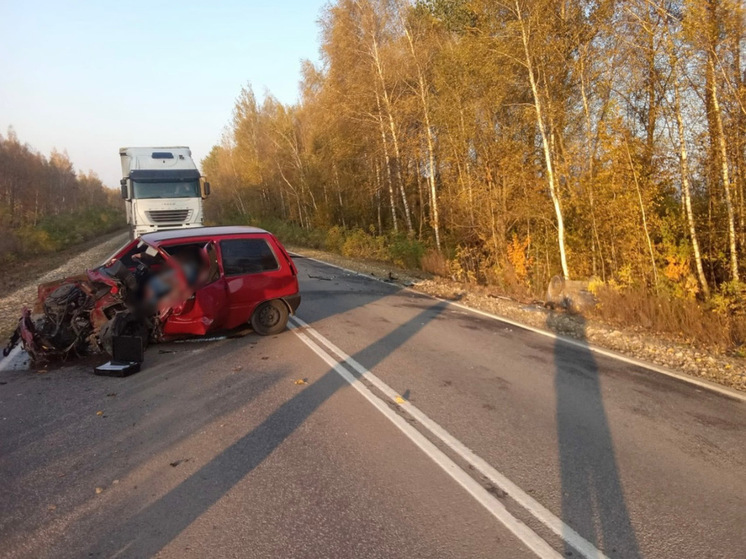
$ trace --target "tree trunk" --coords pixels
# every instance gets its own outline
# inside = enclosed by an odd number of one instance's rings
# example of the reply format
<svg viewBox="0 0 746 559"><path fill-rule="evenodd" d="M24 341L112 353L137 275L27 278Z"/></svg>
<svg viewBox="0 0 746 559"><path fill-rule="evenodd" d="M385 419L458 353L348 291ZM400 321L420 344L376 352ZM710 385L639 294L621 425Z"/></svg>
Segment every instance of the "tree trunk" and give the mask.
<svg viewBox="0 0 746 559"><path fill-rule="evenodd" d="M441 249L438 206L437 200L434 143L430 120L428 98L423 71L416 56L413 39L408 29L405 24L404 28L412 56L415 61L418 75L419 97L422 106L425 128L427 145L428 165L428 181L430 189L431 209L431 224L434 234L438 253Z"/></svg>
<svg viewBox="0 0 746 559"><path fill-rule="evenodd" d="M709 287L703 269L699 244L697 236L691 200L691 191L689 179L689 172L687 152L685 140L686 137L683 119L681 114L679 86L676 81L677 77L675 73L673 77L674 85L674 108L679 139L680 163L682 191L692 247L694 255L698 279L703 293L706 298L710 296Z"/></svg>
<svg viewBox="0 0 746 559"><path fill-rule="evenodd" d="M378 93L376 90L376 102L378 110L378 119L384 155L385 164L388 181L388 187L390 198L390 203L394 233L398 233L398 224L393 185L393 180L391 172L391 164L388 149L388 143L385 128L383 122L383 117L381 113L381 107L380 98Z"/></svg>
<svg viewBox="0 0 746 559"><path fill-rule="evenodd" d="M625 137L625 147L636 190L640 206L643 228L650 256L654 282L656 290L658 286L657 266L653 246L649 232L646 214L640 186L636 170L635 170L628 143Z"/></svg>
<svg viewBox="0 0 746 559"><path fill-rule="evenodd" d="M371 44L372 48L371 53L381 88L381 93L386 111L390 130L396 164L396 173L404 210L405 220L410 236L414 233L409 205L406 195L401 173L401 156L395 122L393 116L390 98L387 91L376 38L373 35ZM378 91L376 92L377 102L380 115L380 103Z"/></svg>
<svg viewBox="0 0 746 559"><path fill-rule="evenodd" d="M734 282L739 282L739 272L735 226L735 215L730 183L726 142L723 129L722 117L719 104L717 82L715 70L714 53L709 51L708 56L709 71L712 77L710 81L710 92L715 128L715 140L718 151L721 175L728 218L728 235L730 258L730 267L731 277Z"/></svg>
<svg viewBox="0 0 746 559"><path fill-rule="evenodd" d="M537 122L541 137L547 173L547 178L550 194L553 204L557 222L558 240L562 272L565 279L569 279L570 275L566 257L565 240L565 230L560 198L556 183L551 151L545 127L541 101L534 74L533 64L529 47L527 25L523 19L519 2L516 0L515 5L518 18L521 28L521 32L530 84L533 96Z"/></svg>

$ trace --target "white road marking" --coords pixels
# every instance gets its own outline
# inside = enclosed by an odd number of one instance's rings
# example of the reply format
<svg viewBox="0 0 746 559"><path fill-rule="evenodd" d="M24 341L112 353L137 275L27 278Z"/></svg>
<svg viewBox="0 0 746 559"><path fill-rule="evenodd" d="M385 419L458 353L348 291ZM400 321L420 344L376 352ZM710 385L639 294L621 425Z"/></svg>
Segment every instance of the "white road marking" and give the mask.
<svg viewBox="0 0 746 559"><path fill-rule="evenodd" d="M740 401L746 402L746 393L717 384L713 382L698 378L671 370L608 350L545 330L527 325L502 316L477 309L410 288L388 282L376 277L364 274L320 260L309 257L303 257L304 259L335 268L351 274L423 296L431 298L454 306L464 310L557 340L569 345L591 351L598 354L654 372L668 376L710 391L719 393Z"/></svg>
<svg viewBox="0 0 746 559"><path fill-rule="evenodd" d="M540 558L560 559L562 556L530 528L510 513L503 504L474 479L465 472L452 460L402 417L389 407L386 402L375 395L337 360L303 333L310 328L306 325L300 327L290 322L289 326L293 331L305 344L388 419L418 447L462 487L513 534Z"/></svg>
<svg viewBox="0 0 746 559"><path fill-rule="evenodd" d="M309 334L356 372L417 421L423 427L482 475L505 492L535 518L579 552L583 556L589 558L605 558L606 556L592 544L501 473L463 444L411 403L400 397L398 393L379 378L301 319L294 315L293 319L304 332Z"/></svg>
<svg viewBox="0 0 746 559"><path fill-rule="evenodd" d="M11 350L7 357L3 358L0 362L0 371L11 370L28 370L28 355L23 351L19 341L19 344Z"/></svg>

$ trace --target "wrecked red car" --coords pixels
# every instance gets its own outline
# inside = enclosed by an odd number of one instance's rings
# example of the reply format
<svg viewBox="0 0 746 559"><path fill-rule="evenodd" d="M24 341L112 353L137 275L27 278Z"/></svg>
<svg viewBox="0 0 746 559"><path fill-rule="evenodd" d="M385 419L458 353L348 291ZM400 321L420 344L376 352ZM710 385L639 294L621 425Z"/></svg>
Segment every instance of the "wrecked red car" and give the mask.
<svg viewBox="0 0 746 559"><path fill-rule="evenodd" d="M276 334L285 329L289 315L294 313L300 302L296 267L282 244L269 232L249 226L222 226L163 231L146 234L126 245L105 264L82 275L39 286L37 303L33 310L24 309L19 326L6 349L6 353L20 341L33 359L70 356L103 351L111 354L114 337L136 336L151 342L232 329L248 323L260 335Z"/></svg>

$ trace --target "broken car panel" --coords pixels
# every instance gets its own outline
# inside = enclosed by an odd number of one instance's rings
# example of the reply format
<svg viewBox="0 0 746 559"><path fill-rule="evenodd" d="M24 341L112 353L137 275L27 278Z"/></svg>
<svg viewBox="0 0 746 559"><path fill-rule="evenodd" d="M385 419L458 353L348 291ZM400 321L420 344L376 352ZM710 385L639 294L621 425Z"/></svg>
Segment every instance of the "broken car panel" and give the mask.
<svg viewBox="0 0 746 559"><path fill-rule="evenodd" d="M271 233L254 227L235 226L196 228L149 233L127 244L109 262L84 274L39 286L37 302L33 310L24 309L18 327L5 352L20 342L34 360L42 358L61 358L105 351L111 355L115 337L134 336L152 342L231 329L249 323L257 333L263 335L276 334L285 329L289 314L294 313L300 302L296 268L283 246Z"/></svg>

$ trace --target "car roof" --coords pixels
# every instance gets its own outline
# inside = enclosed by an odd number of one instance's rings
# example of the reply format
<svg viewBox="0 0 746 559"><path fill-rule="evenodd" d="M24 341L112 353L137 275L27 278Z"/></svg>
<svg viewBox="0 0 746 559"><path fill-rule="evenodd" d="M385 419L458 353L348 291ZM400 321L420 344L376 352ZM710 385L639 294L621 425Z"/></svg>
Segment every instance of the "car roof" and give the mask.
<svg viewBox="0 0 746 559"><path fill-rule="evenodd" d="M159 231L142 235L141 238L145 241L152 244L157 244L165 241L203 237L214 237L229 236L247 234L267 234L268 232L260 228L249 226L214 226L210 227L186 228L180 229Z"/></svg>

